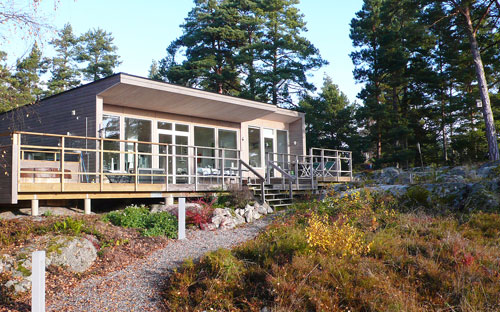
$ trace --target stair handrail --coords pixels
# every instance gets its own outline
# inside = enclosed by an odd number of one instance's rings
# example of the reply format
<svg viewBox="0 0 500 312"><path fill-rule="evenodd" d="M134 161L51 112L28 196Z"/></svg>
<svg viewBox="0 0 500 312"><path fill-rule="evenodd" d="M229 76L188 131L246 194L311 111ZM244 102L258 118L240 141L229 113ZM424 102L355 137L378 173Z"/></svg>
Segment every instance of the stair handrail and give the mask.
<svg viewBox="0 0 500 312"><path fill-rule="evenodd" d="M263 204L265 201L265 192L264 187L266 179L261 175L252 167L244 161L240 159L239 164L240 164L239 168L240 182L242 178L242 166L246 167L249 171L253 173L260 181L261 191L261 199Z"/></svg>
<svg viewBox="0 0 500 312"><path fill-rule="evenodd" d="M293 180L297 180L297 176L294 177L278 166L273 163L273 162L268 160L267 162L267 166L268 170L270 170L274 169L281 173L285 178L288 178L289 182L289 198L292 199L293 197L293 189L292 184L293 186ZM270 180L269 176L271 175L267 175ZM270 184L270 181L267 182Z"/></svg>

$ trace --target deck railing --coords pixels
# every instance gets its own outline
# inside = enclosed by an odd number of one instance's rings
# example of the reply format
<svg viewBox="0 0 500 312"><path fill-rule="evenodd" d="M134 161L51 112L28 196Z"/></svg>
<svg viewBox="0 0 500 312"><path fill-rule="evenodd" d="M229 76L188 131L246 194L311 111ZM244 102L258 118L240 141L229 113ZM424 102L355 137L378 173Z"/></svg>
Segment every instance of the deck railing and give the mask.
<svg viewBox="0 0 500 312"><path fill-rule="evenodd" d="M18 180L22 183L58 183L61 191L68 191L68 184L80 184L83 190L86 184L93 184L92 189L96 189L95 185L99 185L98 190L103 191L119 187L109 187L109 184L134 186L126 190L135 191L160 190L169 191L173 185L194 185L193 191L204 190L208 188L226 189L228 184L238 184L241 178L241 173L239 169L240 151L235 149L193 146L125 140L25 132L15 132L19 143L19 161ZM72 185L71 190L76 189Z"/></svg>
<svg viewBox="0 0 500 312"><path fill-rule="evenodd" d="M73 192L77 193L100 192L158 192L227 190L230 184L241 185L244 179L251 179L251 173L255 170L242 161L240 151L236 149L231 149L114 139L27 132L12 133L16 147L12 156L17 164L10 174L15 174L19 192ZM308 155L299 155L276 153L266 153L266 169L254 177L261 183L280 185L286 190L299 189L303 186L308 189L316 189L321 182L341 182L349 180L352 176L352 153L347 151L311 148Z"/></svg>
<svg viewBox="0 0 500 312"><path fill-rule="evenodd" d="M292 179L295 185L308 184L313 189L317 188L318 181L333 182L338 182L352 179L352 152L348 151L316 148L311 148L308 155L299 155L283 153L266 153L266 177L269 184L273 180L281 179L282 187L289 183L287 181Z"/></svg>

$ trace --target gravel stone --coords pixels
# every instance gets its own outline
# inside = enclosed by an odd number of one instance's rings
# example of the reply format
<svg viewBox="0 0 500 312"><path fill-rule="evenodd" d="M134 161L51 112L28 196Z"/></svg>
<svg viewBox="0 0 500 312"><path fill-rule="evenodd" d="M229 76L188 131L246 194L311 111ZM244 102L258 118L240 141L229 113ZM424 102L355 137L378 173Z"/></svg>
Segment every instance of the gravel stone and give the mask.
<svg viewBox="0 0 500 312"><path fill-rule="evenodd" d="M178 241L172 241L166 248L156 251L146 258L138 261L122 270L113 272L104 276L89 278L70 291L70 294L61 294L48 303L46 311L162 311L166 310L159 292L165 285L166 277L186 259L198 259L206 253L221 248L231 248L239 244L252 239L258 235L265 227L271 223L275 216L273 215L234 229L209 231L187 230L187 239Z"/></svg>

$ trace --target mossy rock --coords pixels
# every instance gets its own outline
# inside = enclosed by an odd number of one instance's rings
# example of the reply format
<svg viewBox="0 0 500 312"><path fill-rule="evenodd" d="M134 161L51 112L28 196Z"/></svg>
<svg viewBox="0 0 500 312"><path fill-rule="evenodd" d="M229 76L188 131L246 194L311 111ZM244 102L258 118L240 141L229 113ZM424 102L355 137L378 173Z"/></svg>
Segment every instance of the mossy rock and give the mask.
<svg viewBox="0 0 500 312"><path fill-rule="evenodd" d="M464 208L469 211L478 211L476 210L491 212L500 212L500 197L498 193L492 192L482 185L480 184L475 184L472 189L464 204Z"/></svg>

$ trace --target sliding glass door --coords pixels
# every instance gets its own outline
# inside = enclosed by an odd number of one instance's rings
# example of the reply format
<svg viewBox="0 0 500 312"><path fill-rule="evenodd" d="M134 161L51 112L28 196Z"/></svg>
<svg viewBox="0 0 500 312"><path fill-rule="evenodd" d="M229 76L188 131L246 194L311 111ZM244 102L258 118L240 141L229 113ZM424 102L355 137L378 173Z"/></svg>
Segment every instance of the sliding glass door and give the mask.
<svg viewBox="0 0 500 312"><path fill-rule="evenodd" d="M250 166L260 168L262 163L261 140L261 133L260 128L249 127L248 130L249 157L249 164Z"/></svg>
<svg viewBox="0 0 500 312"><path fill-rule="evenodd" d="M125 140L132 141L151 142L151 120L147 120L125 117ZM151 155L139 155L137 168L152 168L152 159ZM125 171L135 167L135 158L134 154L126 154ZM137 151L140 153L151 153L151 144L137 143ZM125 151L134 151L136 143L130 143L125 143Z"/></svg>
<svg viewBox="0 0 500 312"><path fill-rule="evenodd" d="M236 150L237 148L237 132L232 130L218 129L218 144L219 148L226 149L230 149L224 151L224 168L236 169L238 165L237 160L238 154Z"/></svg>
<svg viewBox="0 0 500 312"><path fill-rule="evenodd" d="M167 172L169 176L169 183L180 184L184 184L189 183L189 146L189 126L182 124L175 124L168 122L158 122L158 142L173 145L171 146L160 145L159 150L159 166Z"/></svg>

